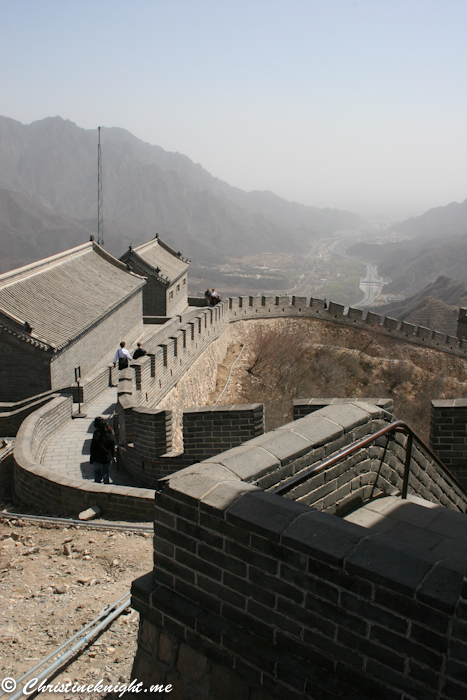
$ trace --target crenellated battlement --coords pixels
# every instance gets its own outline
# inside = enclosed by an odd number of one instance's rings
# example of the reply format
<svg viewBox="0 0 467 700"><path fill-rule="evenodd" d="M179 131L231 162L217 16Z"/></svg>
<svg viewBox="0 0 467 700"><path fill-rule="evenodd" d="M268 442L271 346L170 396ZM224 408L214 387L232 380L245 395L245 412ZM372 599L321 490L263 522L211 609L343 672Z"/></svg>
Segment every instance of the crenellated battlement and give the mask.
<svg viewBox="0 0 467 700"><path fill-rule="evenodd" d="M432 329L412 324L372 312L331 302L326 306L325 300L311 297L285 296L241 296L228 298L227 303L230 322L246 319L291 316L300 316L319 319L348 326L358 327L367 330L373 330L401 341L431 348L464 357L467 353L467 309L460 309L460 315L465 323L465 340L460 340L456 337L441 333ZM189 299L190 302L198 299Z"/></svg>

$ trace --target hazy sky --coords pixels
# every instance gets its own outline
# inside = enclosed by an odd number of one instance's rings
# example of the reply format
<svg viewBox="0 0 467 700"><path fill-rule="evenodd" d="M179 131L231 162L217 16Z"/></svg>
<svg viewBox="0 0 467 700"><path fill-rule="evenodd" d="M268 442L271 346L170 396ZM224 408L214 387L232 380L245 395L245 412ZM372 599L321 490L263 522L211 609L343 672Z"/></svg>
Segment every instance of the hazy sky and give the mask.
<svg viewBox="0 0 467 700"><path fill-rule="evenodd" d="M0 114L26 123L57 114L84 127L121 126L148 142L185 154L218 177L245 190L268 189L288 199L315 206L345 208L363 213L382 212L401 218L467 197L467 0L0 0Z"/></svg>

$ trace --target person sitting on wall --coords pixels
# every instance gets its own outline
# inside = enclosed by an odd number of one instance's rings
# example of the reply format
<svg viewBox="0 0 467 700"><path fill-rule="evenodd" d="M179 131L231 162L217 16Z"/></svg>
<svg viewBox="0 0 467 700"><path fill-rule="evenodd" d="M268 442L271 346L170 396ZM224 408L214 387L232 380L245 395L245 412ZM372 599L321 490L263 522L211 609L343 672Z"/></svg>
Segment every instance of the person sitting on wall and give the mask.
<svg viewBox="0 0 467 700"><path fill-rule="evenodd" d="M208 288L205 293L204 295L205 297L206 305L209 306L211 305L211 292L209 288Z"/></svg>
<svg viewBox="0 0 467 700"><path fill-rule="evenodd" d="M124 369L128 367L128 362L132 359L129 351L125 347L125 343L123 340L120 344L120 348L116 352L113 362L114 368L118 360L118 369L120 370Z"/></svg>
<svg viewBox="0 0 467 700"><path fill-rule="evenodd" d="M91 442L90 459L90 463L93 468L94 480L97 483L109 484L109 475L110 465L113 459L115 448L115 441L113 432L104 419L97 416L94 422L95 431Z"/></svg>
<svg viewBox="0 0 467 700"><path fill-rule="evenodd" d="M220 300L220 298L218 294L213 287L211 294L211 306L214 307Z"/></svg>
<svg viewBox="0 0 467 700"><path fill-rule="evenodd" d="M137 344L137 348L134 353L133 356L133 360L135 360L147 354L146 350L142 348L142 344L143 343L139 342Z"/></svg>

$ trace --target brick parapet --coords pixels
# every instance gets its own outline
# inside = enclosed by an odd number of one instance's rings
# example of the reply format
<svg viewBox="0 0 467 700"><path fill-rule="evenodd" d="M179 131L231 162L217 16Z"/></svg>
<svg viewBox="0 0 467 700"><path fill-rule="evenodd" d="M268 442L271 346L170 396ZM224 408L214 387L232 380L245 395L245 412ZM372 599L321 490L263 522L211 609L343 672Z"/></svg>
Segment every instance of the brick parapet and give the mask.
<svg viewBox="0 0 467 700"><path fill-rule="evenodd" d="M341 403L350 403L358 401L374 405L392 414L393 410L393 403L392 399L355 397L353 398L331 398L325 399L321 398L297 399L293 399L293 419L296 420L310 414L315 411L330 405Z"/></svg>
<svg viewBox="0 0 467 700"><path fill-rule="evenodd" d="M48 437L59 429L71 417L72 401L70 396L53 398L49 403L37 410L25 419L18 432L14 452L13 483L15 495L22 501L44 512L59 514L75 514L93 505L98 505L107 518L121 518L123 513L127 520L152 520L154 511L154 490L107 485L105 490L98 484L64 476L43 467L40 462Z"/></svg>
<svg viewBox="0 0 467 700"><path fill-rule="evenodd" d="M154 409L154 408L139 406L133 408L133 440L135 451L145 460L151 460L170 451L172 446L171 411Z"/></svg>
<svg viewBox="0 0 467 700"><path fill-rule="evenodd" d="M264 404L245 404L243 405L215 406L202 407L185 410L183 414L183 436L184 454L198 461L206 459L238 445L264 433Z"/></svg>
<svg viewBox="0 0 467 700"><path fill-rule="evenodd" d="M467 341L461 342L456 337L443 334L423 327L382 316L373 312L365 312L360 309L348 308L330 301L326 309L324 300L320 299L300 297L283 297L234 297L228 299L228 307L231 321L253 318L284 317L299 316L317 318L324 321L375 331L382 335L386 335L400 341L436 349L440 351L459 356L465 356L467 352ZM250 304L249 299L257 300Z"/></svg>
<svg viewBox="0 0 467 700"><path fill-rule="evenodd" d="M401 543L295 501L266 492L257 485L268 473L294 463L318 448L326 430L342 431L335 438L360 434L368 424L384 420L380 409L362 404L333 405L206 462L194 465L162 480L156 494L156 509L153 572L132 584L132 604L141 614L139 643L132 676L147 683L174 681L181 699L196 691L203 700L218 698L220 677L245 698L329 698L332 687L335 697L445 700L466 694L463 642L449 646L453 628L459 619L456 640L464 638L461 572L435 556ZM314 428L322 438L312 438ZM451 694L455 680L458 694Z"/></svg>
<svg viewBox="0 0 467 700"><path fill-rule="evenodd" d="M0 436L11 437L15 436L22 422L28 415L36 410L49 401L54 392L49 391L17 402L8 402L0 403Z"/></svg>
<svg viewBox="0 0 467 700"><path fill-rule="evenodd" d="M430 447L450 470L463 486L467 488L467 399L444 399L431 401L431 414Z"/></svg>

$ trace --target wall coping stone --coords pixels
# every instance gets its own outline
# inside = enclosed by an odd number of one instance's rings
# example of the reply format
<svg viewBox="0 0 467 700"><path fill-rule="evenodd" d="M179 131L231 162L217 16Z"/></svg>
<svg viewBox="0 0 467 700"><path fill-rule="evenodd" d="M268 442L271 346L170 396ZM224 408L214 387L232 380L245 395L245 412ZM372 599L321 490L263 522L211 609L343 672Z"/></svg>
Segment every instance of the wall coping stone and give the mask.
<svg viewBox="0 0 467 700"><path fill-rule="evenodd" d="M325 407L319 411L320 416L328 418L339 425L344 429L344 433L350 431L356 427L362 425L368 421L368 416L377 417L382 417L382 412L379 408L363 402L335 404Z"/></svg>
<svg viewBox="0 0 467 700"><path fill-rule="evenodd" d="M215 461L220 464L226 467L239 478L245 481L251 481L256 480L261 476L275 469L281 465L280 460L263 447L251 444L252 440L241 446L233 448L216 456Z"/></svg>
<svg viewBox="0 0 467 700"><path fill-rule="evenodd" d="M263 404L261 403L254 403L250 404L237 404L225 405L205 406L182 409L184 414L215 412L247 411L258 410L262 410Z"/></svg>
<svg viewBox="0 0 467 700"><path fill-rule="evenodd" d="M226 521L242 526L247 525L248 530L275 540L279 541L281 535L301 514L310 512L310 507L263 491L259 489L253 493L247 495L229 507L226 513Z"/></svg>
<svg viewBox="0 0 467 700"><path fill-rule="evenodd" d="M435 408L446 408L463 407L467 407L467 399L463 398L456 399L443 399L431 400L431 405Z"/></svg>
<svg viewBox="0 0 467 700"><path fill-rule="evenodd" d="M383 417L383 410L368 404L342 404L325 407L282 427L252 439L241 445L202 462L199 464L220 464L226 467L239 478L247 478L251 482L269 472L287 464L311 451L331 437L339 437L353 428L366 423L371 419ZM187 472L185 468L159 480L158 487L162 489L167 486L177 491L183 491L188 486L182 479ZM313 442L307 437L301 436L300 431L310 435L315 435L317 442ZM336 419L343 425L339 425L331 419L334 411L338 414ZM316 436L314 430L314 425L318 426Z"/></svg>
<svg viewBox="0 0 467 700"><path fill-rule="evenodd" d="M323 408L326 405L332 405L342 403L363 403L388 409L388 408L393 409L393 400L389 398L366 397L344 398L318 398L301 399L293 399L293 406L309 406L318 405Z"/></svg>
<svg viewBox="0 0 467 700"><path fill-rule="evenodd" d="M273 456L280 460L283 465L302 456L308 452L312 447L312 443L308 440L292 430L275 430L252 439L245 443L249 446L259 446L266 450Z"/></svg>
<svg viewBox="0 0 467 700"><path fill-rule="evenodd" d="M336 424L328 418L317 415L320 411L316 411L308 416L304 417L278 428L277 430L289 430L310 441L313 446L317 447L337 438L344 434L344 430L342 426ZM313 416L313 420L310 420L310 416Z"/></svg>

